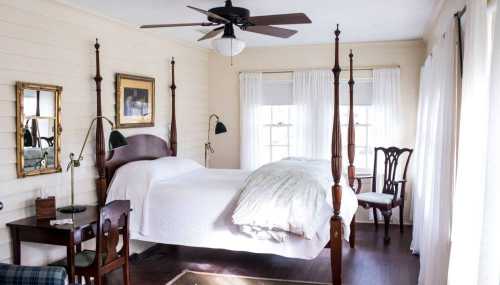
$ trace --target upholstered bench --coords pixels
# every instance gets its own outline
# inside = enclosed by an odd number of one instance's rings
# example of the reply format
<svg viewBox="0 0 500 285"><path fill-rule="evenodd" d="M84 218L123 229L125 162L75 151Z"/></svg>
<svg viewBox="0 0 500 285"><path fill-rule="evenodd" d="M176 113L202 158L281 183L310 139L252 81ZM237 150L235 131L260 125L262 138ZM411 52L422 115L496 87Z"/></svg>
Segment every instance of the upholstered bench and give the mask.
<svg viewBox="0 0 500 285"><path fill-rule="evenodd" d="M13 285L65 285L67 275L66 270L62 267L48 266L44 267L28 266L23 266L0 263L0 284Z"/></svg>

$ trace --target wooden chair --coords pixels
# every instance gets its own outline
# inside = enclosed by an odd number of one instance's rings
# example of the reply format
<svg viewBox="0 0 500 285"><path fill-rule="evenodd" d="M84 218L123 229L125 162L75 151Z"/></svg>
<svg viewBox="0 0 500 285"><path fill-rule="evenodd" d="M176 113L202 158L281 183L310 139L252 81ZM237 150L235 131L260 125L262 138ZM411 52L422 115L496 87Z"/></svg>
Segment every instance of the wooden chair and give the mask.
<svg viewBox="0 0 500 285"><path fill-rule="evenodd" d="M91 277L94 278L94 284L98 285L102 284L102 276L120 267L123 269L123 280L125 285L130 284L129 277L129 223L130 201L126 200L116 200L101 208L99 218L97 222L96 241L96 251L87 250L77 251L75 258L75 275L84 278L86 284L90 284ZM116 250L121 236L123 245L120 250Z"/></svg>
<svg viewBox="0 0 500 285"><path fill-rule="evenodd" d="M364 208L373 208L373 214L376 231L378 228L378 220L377 209L380 210L384 217L385 227L385 232L384 241L386 244L390 242L389 231L389 226L393 208L399 207L400 225L400 232L403 233L403 219L405 195L406 178L407 170L413 150L408 148L388 147L390 148L376 147L374 155L373 176L360 176L356 177L358 185L356 192L358 200L358 204ZM381 192L377 192L377 159L379 151L384 154L384 179ZM396 177L399 161L406 152L407 154L401 180L396 180ZM367 192L361 193L362 183L363 179L372 179L372 192Z"/></svg>

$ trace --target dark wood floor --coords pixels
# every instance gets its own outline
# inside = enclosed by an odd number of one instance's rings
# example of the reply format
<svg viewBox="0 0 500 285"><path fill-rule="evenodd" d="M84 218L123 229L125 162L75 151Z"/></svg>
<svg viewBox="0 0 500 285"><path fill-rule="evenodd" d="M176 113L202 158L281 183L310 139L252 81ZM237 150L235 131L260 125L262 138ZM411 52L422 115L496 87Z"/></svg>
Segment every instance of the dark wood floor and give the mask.
<svg viewBox="0 0 500 285"><path fill-rule="evenodd" d="M185 269L208 272L234 274L261 277L326 282L331 282L329 249L325 249L316 259L309 261L291 259L270 255L261 255L221 250L214 250L160 245L156 245L131 262L131 283L144 285L155 284L163 285ZM382 284L386 285L395 284L401 285L412 284L417 284L419 265L418 257L412 256L409 250L411 239L411 227L405 227L405 233L401 235L397 227L391 228L391 243L385 247L383 243L383 229L375 233L373 225L360 224L357 228L356 249L351 250L346 242L344 247L343 268L344 284L368 284L373 285ZM107 284L122 284L121 272L117 271L109 275Z"/></svg>

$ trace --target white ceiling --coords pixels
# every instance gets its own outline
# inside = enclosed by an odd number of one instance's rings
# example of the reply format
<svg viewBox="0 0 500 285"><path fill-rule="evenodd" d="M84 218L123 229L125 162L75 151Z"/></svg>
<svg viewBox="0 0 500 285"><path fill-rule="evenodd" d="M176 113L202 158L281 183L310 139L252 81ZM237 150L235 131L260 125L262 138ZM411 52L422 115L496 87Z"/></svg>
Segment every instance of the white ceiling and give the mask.
<svg viewBox="0 0 500 285"><path fill-rule="evenodd" d="M250 10L252 16L272 14L302 12L306 13L313 23L306 25L296 25L280 26L296 29L300 32L289 39L282 39L236 30L236 36L246 42L248 46L297 45L307 44L328 43L332 42L333 32L336 23L339 23L342 31L341 40L345 42L358 42L404 40L422 38L426 24L430 20L436 0L234 0L232 5L244 7ZM186 4L207 10L214 7L224 5L224 0L90 0L64 0L66 3L102 14L136 26L146 24L199 22L206 21L205 16L187 8ZM193 43L203 35L200 31L209 31L207 27L156 28L153 32ZM199 45L207 47L211 41L205 41Z"/></svg>

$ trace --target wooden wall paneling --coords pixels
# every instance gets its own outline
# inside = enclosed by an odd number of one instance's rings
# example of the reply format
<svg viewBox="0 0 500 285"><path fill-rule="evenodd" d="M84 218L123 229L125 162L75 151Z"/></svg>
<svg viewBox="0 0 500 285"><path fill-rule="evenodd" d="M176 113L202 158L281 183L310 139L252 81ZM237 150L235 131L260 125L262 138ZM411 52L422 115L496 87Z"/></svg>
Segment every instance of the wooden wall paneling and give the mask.
<svg viewBox="0 0 500 285"><path fill-rule="evenodd" d="M208 51L161 38L151 33L138 30L134 27L54 1L44 0L28 0L20 1L0 0L0 43L0 58L2 62L0 68L0 138L4 143L0 148L0 155L15 150L15 115L15 107L9 112L9 106L15 104L14 82L18 80L61 85L65 88L62 100L62 165L66 164L69 153L79 150L89 121L96 113L95 84L92 79L95 72L94 55L91 47L98 36L103 47L101 57L103 115L114 118L114 73L119 72L130 72L153 77L157 80L156 127L125 131L125 135L147 132L166 138L170 115L169 74L169 63L173 53L183 63L176 71L176 81L179 85L178 92L183 94L183 99L176 106L180 114L187 109L194 115L177 118L178 127L184 132L178 134L186 144L179 149L183 156L202 161L202 147L204 140L205 117L208 112ZM15 165L8 160L0 163L0 197L13 201L11 206L6 205L7 210L0 212L0 223L33 214L32 204L38 188L44 186L58 193L57 204L69 203L69 176L65 173L49 175L48 179L31 178L20 181L16 180ZM85 149L85 159L77 170L77 200L92 203L96 201L94 180L96 176L94 165L95 138L91 138L89 148ZM37 250L32 259L41 260L52 254ZM10 252L0 250L0 260L9 260ZM104 133L109 135L109 129L105 126Z"/></svg>

